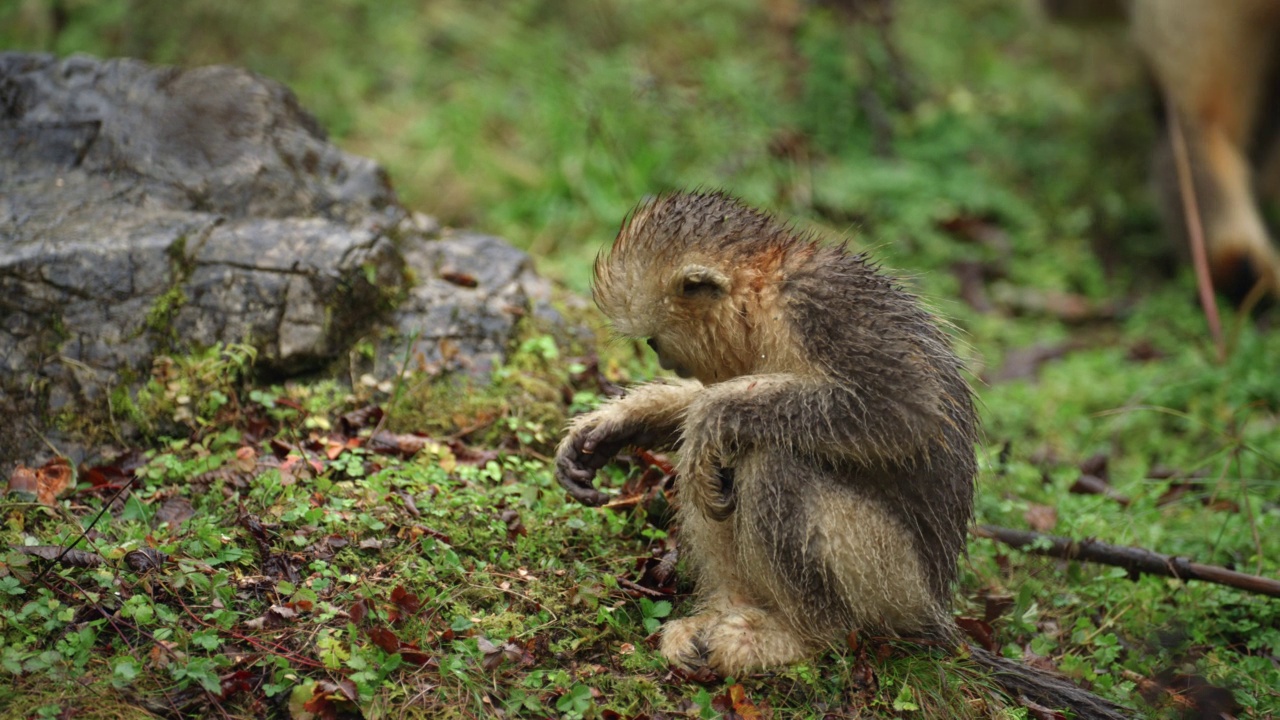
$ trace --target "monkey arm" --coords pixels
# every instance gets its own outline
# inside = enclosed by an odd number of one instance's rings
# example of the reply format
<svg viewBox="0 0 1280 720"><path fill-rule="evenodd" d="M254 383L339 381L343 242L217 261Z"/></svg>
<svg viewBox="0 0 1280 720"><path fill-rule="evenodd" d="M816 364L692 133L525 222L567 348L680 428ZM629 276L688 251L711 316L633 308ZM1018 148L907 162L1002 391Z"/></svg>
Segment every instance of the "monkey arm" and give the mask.
<svg viewBox="0 0 1280 720"><path fill-rule="evenodd" d="M600 505L608 501L610 496L594 488L592 482L597 472L614 458L624 447L637 446L658 450L673 448L680 436L680 430L690 405L705 388L698 382L655 382L636 387L623 397L608 401L595 411L579 416L570 423L566 436L557 449L555 464L556 478L572 497L585 504Z"/></svg>
<svg viewBox="0 0 1280 720"><path fill-rule="evenodd" d="M865 388L820 377L808 377L786 373L744 376L710 386L689 408L687 425L691 430L713 436L719 446L733 451L757 444L800 452L851 457L873 463L898 461L920 449L937 436L944 422L942 391L937 383L921 382L909 395L885 393L870 381Z"/></svg>
<svg viewBox="0 0 1280 720"><path fill-rule="evenodd" d="M726 490L721 467L732 466L734 456L751 448L767 447L809 455L850 458L864 463L885 464L908 461L926 451L930 440L938 437L946 418L940 386L923 381L911 397L894 396L825 378L782 373L739 377L710 386L690 405L685 425L680 464L681 489L710 519L724 520L734 511L734 499ZM868 389L878 384L867 382Z"/></svg>

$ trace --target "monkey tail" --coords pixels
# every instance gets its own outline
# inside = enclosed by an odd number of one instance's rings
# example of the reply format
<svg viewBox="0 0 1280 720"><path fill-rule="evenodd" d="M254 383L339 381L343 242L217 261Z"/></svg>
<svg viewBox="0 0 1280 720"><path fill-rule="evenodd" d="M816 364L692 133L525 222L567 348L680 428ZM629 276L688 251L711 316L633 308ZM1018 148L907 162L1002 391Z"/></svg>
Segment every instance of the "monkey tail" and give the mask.
<svg viewBox="0 0 1280 720"><path fill-rule="evenodd" d="M1068 680L992 653L984 649L969 645L968 650L972 657L979 665L992 672L992 679L1013 697L1022 697L1049 708L1070 710L1075 720L1125 720L1133 717L1133 711L1123 707L1082 689Z"/></svg>

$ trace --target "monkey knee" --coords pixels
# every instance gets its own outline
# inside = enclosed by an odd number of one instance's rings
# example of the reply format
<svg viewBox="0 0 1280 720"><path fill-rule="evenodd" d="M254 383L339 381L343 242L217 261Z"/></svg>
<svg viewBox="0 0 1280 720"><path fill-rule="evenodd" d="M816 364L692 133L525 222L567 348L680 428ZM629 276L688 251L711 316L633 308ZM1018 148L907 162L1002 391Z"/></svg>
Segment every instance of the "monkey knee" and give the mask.
<svg viewBox="0 0 1280 720"><path fill-rule="evenodd" d="M809 597L808 605L820 600L849 614L843 620L856 627L883 627L894 631L914 632L936 623L945 612L946 598L940 597L934 587L947 587L947 577L931 583L926 572L926 563L917 544L903 527L877 505L858 498L829 493L818 498L811 515L811 530L820 564L816 563L810 571L833 598ZM958 549L936 547L925 550L940 557L936 565L953 568ZM852 627L828 628L828 635L837 630L846 632ZM809 612L810 617L823 617L831 614Z"/></svg>

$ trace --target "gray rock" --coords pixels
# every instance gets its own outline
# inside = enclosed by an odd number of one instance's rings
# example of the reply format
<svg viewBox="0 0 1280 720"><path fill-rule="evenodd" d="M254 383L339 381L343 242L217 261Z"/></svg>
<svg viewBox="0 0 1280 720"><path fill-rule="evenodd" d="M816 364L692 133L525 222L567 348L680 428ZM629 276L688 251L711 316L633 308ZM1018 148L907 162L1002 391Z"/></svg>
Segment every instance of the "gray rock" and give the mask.
<svg viewBox="0 0 1280 720"><path fill-rule="evenodd" d="M281 375L316 369L389 324L393 337L418 337L411 351L423 366L483 369L500 357L519 318L530 312L530 288L546 293L525 255L492 237L449 233L398 206L385 172L372 161L337 150L285 86L233 67L159 68L136 61L0 53L0 411L15 419L16 432L0 432L0 473L31 452L52 414L98 407L112 388L144 379L157 353L183 353L218 343L249 342L258 349L258 366ZM404 307L392 313L391 300L408 295Z"/></svg>
<svg viewBox="0 0 1280 720"><path fill-rule="evenodd" d="M476 374L486 373L501 360L518 321L530 312L532 299L544 299L551 293L548 283L534 273L529 256L496 237L469 232L445 231L439 239L428 242L409 242L404 245L405 258L416 280L407 299L398 306L390 323L394 331L383 335L376 356L374 375L380 380L396 376L402 366L414 372L437 373L457 369Z"/></svg>

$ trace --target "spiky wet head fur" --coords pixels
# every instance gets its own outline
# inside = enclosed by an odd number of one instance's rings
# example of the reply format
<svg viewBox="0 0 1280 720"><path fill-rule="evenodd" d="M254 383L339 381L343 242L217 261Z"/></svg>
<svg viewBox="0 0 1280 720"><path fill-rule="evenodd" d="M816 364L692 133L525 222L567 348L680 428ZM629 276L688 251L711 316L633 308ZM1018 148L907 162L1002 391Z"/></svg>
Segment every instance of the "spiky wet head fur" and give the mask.
<svg viewBox="0 0 1280 720"><path fill-rule="evenodd" d="M800 236L771 217L721 193L672 193L640 204L626 220L610 251L596 257L593 299L621 335L652 339L664 367L709 383L738 375L779 369L779 363L789 362L795 339L779 336L783 323L759 323L766 305L776 310L782 283L790 266L813 258L820 248L811 240Z"/></svg>

